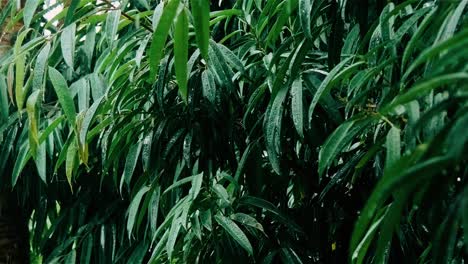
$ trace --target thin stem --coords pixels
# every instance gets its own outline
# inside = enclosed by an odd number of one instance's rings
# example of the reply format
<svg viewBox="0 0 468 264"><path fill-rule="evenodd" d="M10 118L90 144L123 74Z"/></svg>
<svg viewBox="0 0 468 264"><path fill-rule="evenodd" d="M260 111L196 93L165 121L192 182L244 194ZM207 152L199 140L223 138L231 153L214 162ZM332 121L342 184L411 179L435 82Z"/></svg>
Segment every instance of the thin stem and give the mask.
<svg viewBox="0 0 468 264"><path fill-rule="evenodd" d="M126 13L127 12L122 11L121 14L126 18L131 21L135 23L135 19ZM118 9L108 0L103 0L107 5L114 9ZM150 32L153 33L153 29L150 27L144 24L141 24L141 26Z"/></svg>

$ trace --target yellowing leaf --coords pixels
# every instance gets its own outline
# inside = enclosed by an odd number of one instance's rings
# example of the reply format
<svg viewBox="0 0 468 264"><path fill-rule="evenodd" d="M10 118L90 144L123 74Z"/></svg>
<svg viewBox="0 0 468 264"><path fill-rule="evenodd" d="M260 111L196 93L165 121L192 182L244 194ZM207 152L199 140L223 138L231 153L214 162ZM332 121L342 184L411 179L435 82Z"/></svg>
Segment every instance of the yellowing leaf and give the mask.
<svg viewBox="0 0 468 264"><path fill-rule="evenodd" d="M26 108L28 116L29 122L29 139L30 147L33 158L37 158L36 157L37 146L39 145L38 126L38 120L39 116L37 107L37 103L40 92L40 90L35 90L29 97L27 101Z"/></svg>
<svg viewBox="0 0 468 264"><path fill-rule="evenodd" d="M66 176L71 190L73 193L72 182L72 178L75 167L77 165L75 161L77 156L76 154L77 154L78 149L76 145L75 140L73 140L71 144L68 147L66 157L66 165L65 163L66 169Z"/></svg>

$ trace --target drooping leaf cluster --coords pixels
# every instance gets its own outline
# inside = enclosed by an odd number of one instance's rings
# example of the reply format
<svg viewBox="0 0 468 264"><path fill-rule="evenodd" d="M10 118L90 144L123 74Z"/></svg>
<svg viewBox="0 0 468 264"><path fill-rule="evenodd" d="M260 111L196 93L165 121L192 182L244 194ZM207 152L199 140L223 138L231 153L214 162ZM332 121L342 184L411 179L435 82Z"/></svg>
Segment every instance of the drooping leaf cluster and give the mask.
<svg viewBox="0 0 468 264"><path fill-rule="evenodd" d="M412 0L389 2L378 1L272 0L225 0L109 1L73 0L53 4L40 0L29 0L19 11L12 0L0 10L0 28L8 32L18 23L24 23L9 51L0 56L0 190L13 190L30 221L32 251L48 263L358 263L462 263L468 252L468 211L467 156L468 126L468 31L467 0L455 1ZM43 16L55 8L60 11L50 20Z"/></svg>

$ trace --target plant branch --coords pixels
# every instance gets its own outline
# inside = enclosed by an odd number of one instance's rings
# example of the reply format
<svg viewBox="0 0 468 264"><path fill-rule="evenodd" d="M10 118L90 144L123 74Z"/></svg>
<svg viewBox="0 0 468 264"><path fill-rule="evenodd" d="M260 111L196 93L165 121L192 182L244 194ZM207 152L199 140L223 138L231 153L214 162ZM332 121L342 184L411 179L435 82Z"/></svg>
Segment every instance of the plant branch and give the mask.
<svg viewBox="0 0 468 264"><path fill-rule="evenodd" d="M136 22L134 18L127 14L126 12L122 11L122 15L129 20L135 23ZM107 5L114 9L118 9L108 0L103 0ZM141 26L150 32L153 33L153 29L150 27L144 24L141 24Z"/></svg>

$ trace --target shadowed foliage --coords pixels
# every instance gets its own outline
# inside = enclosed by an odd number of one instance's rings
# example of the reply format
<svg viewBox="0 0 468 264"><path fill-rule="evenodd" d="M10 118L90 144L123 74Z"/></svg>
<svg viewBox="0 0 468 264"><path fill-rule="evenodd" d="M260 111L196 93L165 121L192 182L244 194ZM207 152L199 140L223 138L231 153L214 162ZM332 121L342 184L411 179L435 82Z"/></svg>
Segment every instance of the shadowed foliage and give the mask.
<svg viewBox="0 0 468 264"><path fill-rule="evenodd" d="M58 1L26 0L24 8L17 8L15 0L1 4L0 28L13 34L15 25L23 24L0 56L0 191L14 198L2 203L21 210L21 215L28 219L32 262L53 263L465 263L468 251L468 186L467 182L468 100L468 22L467 1L281 0L174 0L102 1L80 0ZM53 9L53 19L44 18ZM19 222L15 228L26 228Z"/></svg>

